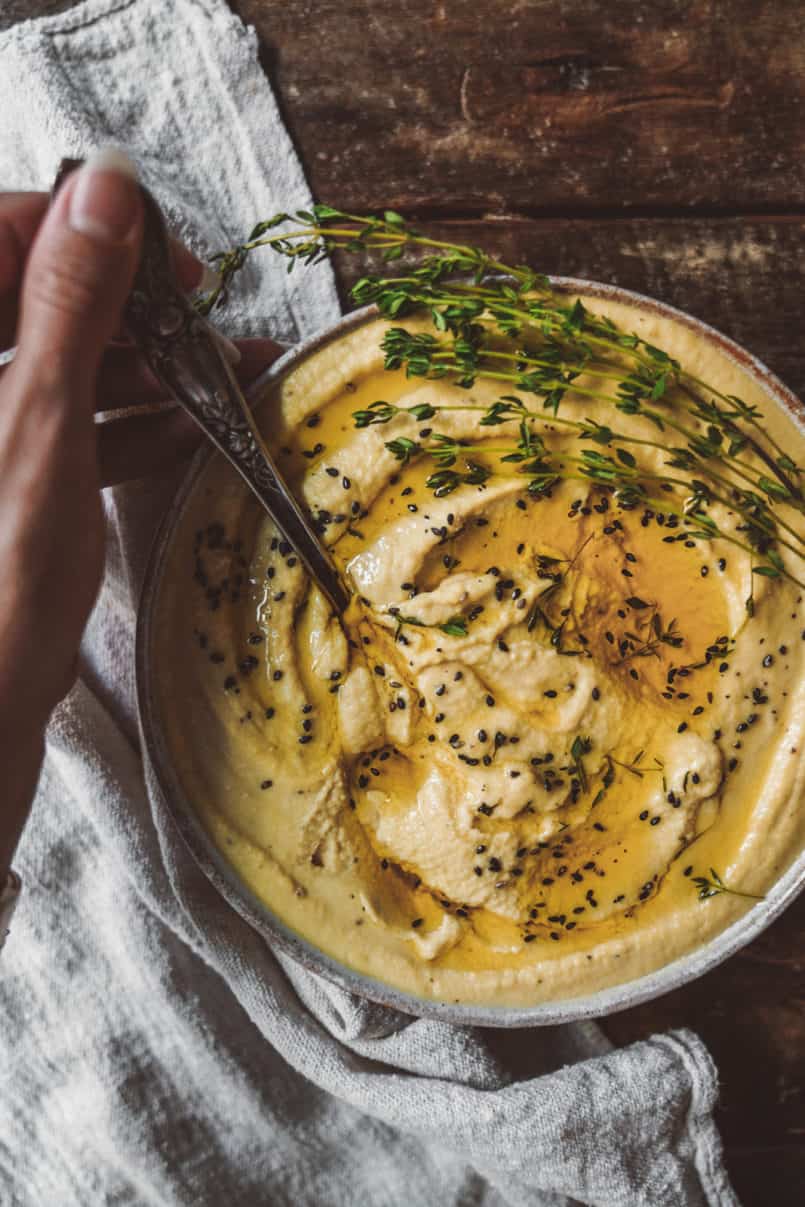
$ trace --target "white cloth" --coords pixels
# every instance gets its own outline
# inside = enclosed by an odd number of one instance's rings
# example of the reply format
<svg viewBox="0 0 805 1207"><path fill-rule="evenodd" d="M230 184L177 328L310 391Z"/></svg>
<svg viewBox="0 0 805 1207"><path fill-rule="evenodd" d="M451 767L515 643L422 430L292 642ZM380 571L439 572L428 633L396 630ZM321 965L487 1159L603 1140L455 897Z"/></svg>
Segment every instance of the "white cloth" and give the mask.
<svg viewBox="0 0 805 1207"><path fill-rule="evenodd" d="M53 719L37 803L17 860L25 888L0 970L0 1200L15 1207L92 1207L96 1204L335 1207L461 1207L570 1204L629 1205L734 1204L712 1115L717 1089L715 1069L700 1041L689 1031L660 1036L616 1052L593 1023L502 1035L403 1016L344 993L275 953L219 898L189 857L141 760L133 684L133 614L149 540L176 482L162 479L119 488L108 497L109 551L105 585L87 634L81 680ZM215 0L92 0L67 14L14 28L0 39L0 188L48 187L59 158L107 141L127 146L187 242L205 252L229 245L275 209L310 204L304 178L257 60L256 36ZM339 313L329 266L288 276L267 252L242 277L228 314L229 334L267 334L292 342Z"/></svg>

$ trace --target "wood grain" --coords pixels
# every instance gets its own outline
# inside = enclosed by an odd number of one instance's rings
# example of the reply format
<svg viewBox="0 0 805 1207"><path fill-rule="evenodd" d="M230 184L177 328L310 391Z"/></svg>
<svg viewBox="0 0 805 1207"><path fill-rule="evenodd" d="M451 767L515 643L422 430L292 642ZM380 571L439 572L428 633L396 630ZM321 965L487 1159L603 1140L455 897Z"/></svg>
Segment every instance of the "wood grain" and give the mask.
<svg viewBox="0 0 805 1207"><path fill-rule="evenodd" d="M304 151L315 192L343 208L430 206L444 214L597 214L604 207L628 207L641 212L706 206L723 213L805 207L805 130L801 108L805 86L805 44L796 32L801 6L778 0L618 0L580 0L558 4L557 0L409 0L402 6L380 0L235 0L234 8L260 31L288 123Z"/></svg>
<svg viewBox="0 0 805 1207"><path fill-rule="evenodd" d="M613 282L660 298L705 319L749 348L805 398L805 256L805 43L799 0L535 0L406 0L234 0L233 8L257 28L264 62L318 198L345 209L399 208L441 236L481 243L508 261L528 261L544 271ZM755 943L704 978L668 996L604 1021L605 1030L619 1044L671 1027L692 1027L706 1041L721 1071L720 1123L732 1177L745 1207L799 1207L805 1185L805 899L801 899ZM0 24L72 7L71 0L5 0ZM342 257L337 265L344 292L357 275L358 263ZM515 1060L522 1059L522 1038L514 1032L499 1041Z"/></svg>

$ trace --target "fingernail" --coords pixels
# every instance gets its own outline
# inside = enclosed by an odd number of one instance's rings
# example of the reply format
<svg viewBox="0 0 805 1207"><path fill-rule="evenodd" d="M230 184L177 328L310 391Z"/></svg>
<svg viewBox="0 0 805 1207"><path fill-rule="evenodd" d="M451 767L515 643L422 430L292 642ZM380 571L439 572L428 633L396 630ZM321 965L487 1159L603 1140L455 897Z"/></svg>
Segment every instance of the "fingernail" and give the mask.
<svg viewBox="0 0 805 1207"><path fill-rule="evenodd" d="M112 243L122 242L131 230L139 216L141 205L137 183L137 171L135 165L122 151L110 147L101 149L91 154L78 172L69 205L69 223L73 229L101 242Z"/></svg>

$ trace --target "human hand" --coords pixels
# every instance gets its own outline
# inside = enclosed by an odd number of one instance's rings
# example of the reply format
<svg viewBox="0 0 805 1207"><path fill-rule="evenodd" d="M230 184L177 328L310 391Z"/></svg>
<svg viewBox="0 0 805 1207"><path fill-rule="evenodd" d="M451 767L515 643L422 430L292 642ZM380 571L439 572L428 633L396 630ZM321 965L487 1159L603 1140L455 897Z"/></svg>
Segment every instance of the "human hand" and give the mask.
<svg viewBox="0 0 805 1207"><path fill-rule="evenodd" d="M49 210L44 194L0 194L0 350L16 344L15 357L0 373L0 678L0 754L6 771L0 807L0 874L7 868L39 773L44 727L50 712L72 683L80 639L100 584L104 555L100 486L164 469L192 451L200 437L191 419L176 408L96 423L95 413L159 402L164 395L132 347L108 346L120 326L122 310L137 268L142 232L142 206L131 163L118 153L102 152L66 180ZM250 341L240 346L239 376L247 380L279 353L271 341ZM188 289L197 284L203 268L189 253L177 248L177 272Z"/></svg>

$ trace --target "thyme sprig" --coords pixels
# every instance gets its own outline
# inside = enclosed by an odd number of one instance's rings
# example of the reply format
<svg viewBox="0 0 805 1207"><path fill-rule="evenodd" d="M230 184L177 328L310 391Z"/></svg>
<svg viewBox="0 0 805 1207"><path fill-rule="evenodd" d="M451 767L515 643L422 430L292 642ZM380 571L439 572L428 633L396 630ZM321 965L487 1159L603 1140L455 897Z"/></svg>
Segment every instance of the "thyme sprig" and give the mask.
<svg viewBox="0 0 805 1207"><path fill-rule="evenodd" d="M650 604L635 596L627 597L626 603L636 613L633 631L626 630L619 644L620 657L612 663L616 666L621 665L637 657L660 657L660 650L663 645L679 649L684 643L684 638L677 630L675 617L664 625L657 604Z"/></svg>
<svg viewBox="0 0 805 1207"><path fill-rule="evenodd" d="M764 554L768 562L756 571L773 577L784 571L782 560L772 546L775 540L799 556L805 555L805 538L785 520L772 514L768 504L757 492L727 478L702 460L700 438L680 425L671 424L691 438L688 447L668 447L667 443L621 433L592 419L575 420L555 415L549 416L530 410L518 397L505 395L487 407L473 404L436 406L426 402L403 408L380 399L353 414L356 428L389 423L395 416L405 414L420 423L448 411L473 411L482 413L480 426L495 426L513 420L520 422L522 452L527 456L538 449L545 451L544 443L536 434L528 441L522 424L542 423L548 430L560 425L572 430L579 438L609 449L614 456L587 449L583 450L580 463L586 475L605 485L622 484L624 478L658 482L663 486L679 487L689 492L685 506L686 513L699 515L706 524L709 519L704 509L709 503L719 503L740 513L744 521L738 530L747 532L750 549ZM664 465L711 478L710 484L698 477L688 479L641 470L633 453L625 448L626 444L654 448L669 456ZM746 463L736 458L729 470L758 489L768 488L769 497L775 497L774 484L764 477L756 479L743 467ZM405 447L409 456L422 449L414 441L404 439L387 443L392 452ZM776 533L777 524L794 538L794 543ZM439 451L444 457L447 437L439 436ZM453 478L453 489L468 479ZM713 488L713 481L723 487L723 492Z"/></svg>
<svg viewBox="0 0 805 1207"><path fill-rule="evenodd" d="M664 767L662 761L655 756L653 760L654 766L644 766L643 761L646 752L642 748L633 757L629 763L624 762L616 758L610 752L605 757L606 762L620 767L638 779L642 779L646 773L658 772L663 775Z"/></svg>
<svg viewBox="0 0 805 1207"><path fill-rule="evenodd" d="M699 876L692 878L692 882L698 891L698 900L705 900L723 894L727 894L756 901L760 901L766 898L762 895L752 894L731 887L725 884L714 868L710 868L710 877L704 876Z"/></svg>
<svg viewBox="0 0 805 1207"><path fill-rule="evenodd" d="M759 409L695 376L660 347L553 291L549 280L526 266L509 266L476 247L434 239L410 226L399 214L355 215L321 204L308 211L278 214L256 225L245 242L215 257L221 283L198 302L204 314L225 302L233 280L255 248L267 246L287 259L287 268L317 263L334 251L379 254L384 262L398 261L412 252L419 256L398 275L364 275L350 290L355 304L376 303L381 314L390 320L427 312L436 332L414 334L393 326L383 339L387 368L404 368L409 376L446 377L467 390L481 376L541 400L542 411L529 411L516 395L503 395L480 422L489 427L516 417L529 428L540 419L608 449L606 453L585 452L560 464L541 446L522 450L517 473L527 472L526 489L537 498L548 494L562 480L588 480L613 493L619 507L655 506L688 522L685 539L727 540L751 555L751 572L770 579L795 576L782 562L780 546L802 557L805 539L780 506L805 514L802 470L767 429ZM568 397L590 399L628 415L639 415L659 430L660 442L619 433L606 425L558 414ZM463 484L482 486L491 472L461 444L462 467L442 461L428 483L441 495ZM665 469L686 473L648 473L626 446L647 445L663 451ZM390 420L396 412L387 404L375 404L355 417L359 427ZM714 503L737 513L739 537L720 528L709 512ZM654 495L650 483L657 483L660 494L684 495L681 507ZM426 404L410 410L413 418L424 418L441 410ZM407 461L421 450L413 442L397 444ZM677 445L668 444L669 431L682 438ZM444 438L438 453L449 458ZM500 460L517 460L506 451Z"/></svg>
<svg viewBox="0 0 805 1207"><path fill-rule="evenodd" d="M724 540L753 557L752 573L772 578L787 577L800 586L805 586L785 566L773 541L800 555L800 550L785 538L773 535L773 521L768 520L754 501L744 511L746 522L735 527L746 539L725 530L703 509L708 502L719 502L737 511L740 505L709 489L704 482L661 475L639 468L628 450L619 450L618 459L586 448L579 456L550 449L523 419L520 425L520 439L516 445L477 444L435 432L427 443L400 436L386 443L387 449L404 465L423 454L432 458L440 468L426 479L426 485L438 497L444 497L464 485L482 486L492 477L525 476L524 489L533 499L548 497L561 481L579 481L612 493L618 506L628 511L640 506L651 507L682 520L686 528L680 535L680 540ZM679 506L649 493L645 484L653 482L670 493L675 487L686 492ZM476 458L495 456L500 465L493 469ZM517 470L509 470L508 465L517 465ZM761 553L767 561L757 561Z"/></svg>
<svg viewBox="0 0 805 1207"><path fill-rule="evenodd" d="M517 287L528 293L534 291L549 292L549 280L526 266L510 267L475 247L439 241L415 232L399 214L387 209L382 217L349 214L324 204L317 204L309 211L282 212L256 224L245 242L211 257L218 269L219 281L215 288L198 300L198 309L205 314L226 303L235 276L244 266L249 254L257 248L267 246L287 258L290 273L298 262L310 267L339 249L362 253L377 249L385 261L400 260L406 247L439 249L439 254L428 256L408 280L433 286L453 274L470 275L479 283L490 274L504 273L517 281ZM381 286L372 278L364 277L351 290L357 305L371 299ZM386 303L397 314L403 306L404 298L398 303L393 299ZM270 234L280 226L285 227L284 231Z"/></svg>

